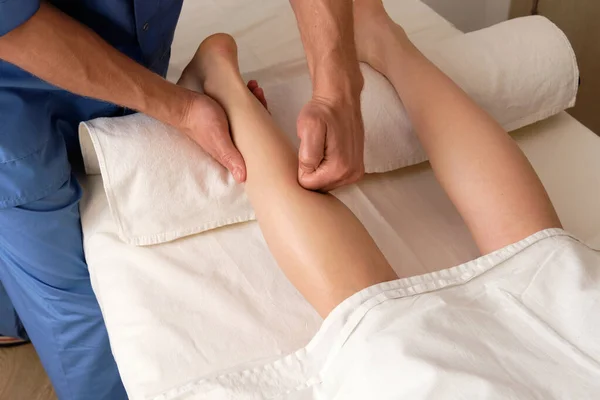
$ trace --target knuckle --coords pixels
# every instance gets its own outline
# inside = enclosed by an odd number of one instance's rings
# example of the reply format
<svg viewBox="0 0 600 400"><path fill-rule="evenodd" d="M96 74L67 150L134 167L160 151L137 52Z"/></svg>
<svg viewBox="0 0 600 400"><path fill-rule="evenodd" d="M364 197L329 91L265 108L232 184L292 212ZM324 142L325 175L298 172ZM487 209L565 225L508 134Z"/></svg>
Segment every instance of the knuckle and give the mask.
<svg viewBox="0 0 600 400"><path fill-rule="evenodd" d="M364 176L364 172L362 173L358 173L353 175L351 179L352 182L357 182L361 180Z"/></svg>
<svg viewBox="0 0 600 400"><path fill-rule="evenodd" d="M338 165L337 174L339 180L351 183L355 182L359 180L363 177L365 173L363 164L358 165L349 163L343 163Z"/></svg>
<svg viewBox="0 0 600 400"><path fill-rule="evenodd" d="M358 178L356 179L361 179L365 174L366 173L364 163L361 162L359 166L355 171L355 176Z"/></svg>
<svg viewBox="0 0 600 400"><path fill-rule="evenodd" d="M351 166L351 164L343 160L338 160L338 162L336 162L335 169L335 174L337 178L341 179L345 179L349 177L354 172Z"/></svg>
<svg viewBox="0 0 600 400"><path fill-rule="evenodd" d="M350 179L354 182L358 181L363 178L365 174L364 169L356 171L351 175Z"/></svg>

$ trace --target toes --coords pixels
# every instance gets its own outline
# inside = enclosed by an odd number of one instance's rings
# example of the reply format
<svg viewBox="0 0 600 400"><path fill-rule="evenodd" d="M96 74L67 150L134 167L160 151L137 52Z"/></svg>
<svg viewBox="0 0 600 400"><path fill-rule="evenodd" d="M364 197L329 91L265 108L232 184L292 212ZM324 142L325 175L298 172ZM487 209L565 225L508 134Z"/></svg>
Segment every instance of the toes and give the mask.
<svg viewBox="0 0 600 400"><path fill-rule="evenodd" d="M264 91L259 85L257 81L255 80L250 80L247 85L248 88L251 92L260 102L267 110L268 106Z"/></svg>
<svg viewBox="0 0 600 400"><path fill-rule="evenodd" d="M259 87L253 91L253 93L261 103L264 107L268 109L268 106L264 91L262 88Z"/></svg>
<svg viewBox="0 0 600 400"><path fill-rule="evenodd" d="M247 85L249 90L252 92L259 87L258 82L255 80L250 80Z"/></svg>

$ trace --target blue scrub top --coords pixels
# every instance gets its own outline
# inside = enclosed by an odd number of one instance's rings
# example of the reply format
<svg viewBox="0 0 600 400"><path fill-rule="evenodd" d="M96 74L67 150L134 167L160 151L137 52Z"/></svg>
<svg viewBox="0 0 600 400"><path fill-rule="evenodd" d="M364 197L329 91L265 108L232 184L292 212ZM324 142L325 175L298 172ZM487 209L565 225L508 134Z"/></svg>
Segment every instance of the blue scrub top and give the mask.
<svg viewBox="0 0 600 400"><path fill-rule="evenodd" d="M75 95L59 89L0 59L0 208L15 206L41 199L58 189L70 174L70 162L78 165L81 161L77 131L79 122L102 116L122 115L128 111L115 105ZM92 29L118 50L160 75L166 74L173 36L183 0L49 0L53 5ZM39 8L40 0L0 0L0 36L4 35L27 21Z"/></svg>

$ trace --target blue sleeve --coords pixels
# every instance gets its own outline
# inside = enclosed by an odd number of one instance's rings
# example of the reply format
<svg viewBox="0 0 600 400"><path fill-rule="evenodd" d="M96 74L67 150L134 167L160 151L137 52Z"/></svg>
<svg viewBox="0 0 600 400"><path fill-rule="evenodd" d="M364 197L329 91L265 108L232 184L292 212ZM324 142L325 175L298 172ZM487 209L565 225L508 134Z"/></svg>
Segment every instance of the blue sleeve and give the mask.
<svg viewBox="0 0 600 400"><path fill-rule="evenodd" d="M36 13L40 5L40 0L0 0L0 36L2 36L24 23Z"/></svg>

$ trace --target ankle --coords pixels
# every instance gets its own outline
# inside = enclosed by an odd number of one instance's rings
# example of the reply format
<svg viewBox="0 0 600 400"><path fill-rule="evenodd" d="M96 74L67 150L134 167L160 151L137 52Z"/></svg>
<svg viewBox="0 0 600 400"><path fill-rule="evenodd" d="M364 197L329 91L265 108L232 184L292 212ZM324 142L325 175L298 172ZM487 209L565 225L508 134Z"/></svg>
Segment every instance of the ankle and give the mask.
<svg viewBox="0 0 600 400"><path fill-rule="evenodd" d="M397 64L413 58L420 52L418 50L410 40L401 27L396 26L391 35L390 34L384 42L385 43L384 47L385 51L381 54L385 65L381 67L387 72L391 69L397 68Z"/></svg>
<svg viewBox="0 0 600 400"><path fill-rule="evenodd" d="M241 76L235 71L225 71L225 69L220 69L217 73L206 76L202 82L205 94L216 98L225 95L229 96L234 95L238 96L242 93L248 92L248 91Z"/></svg>

